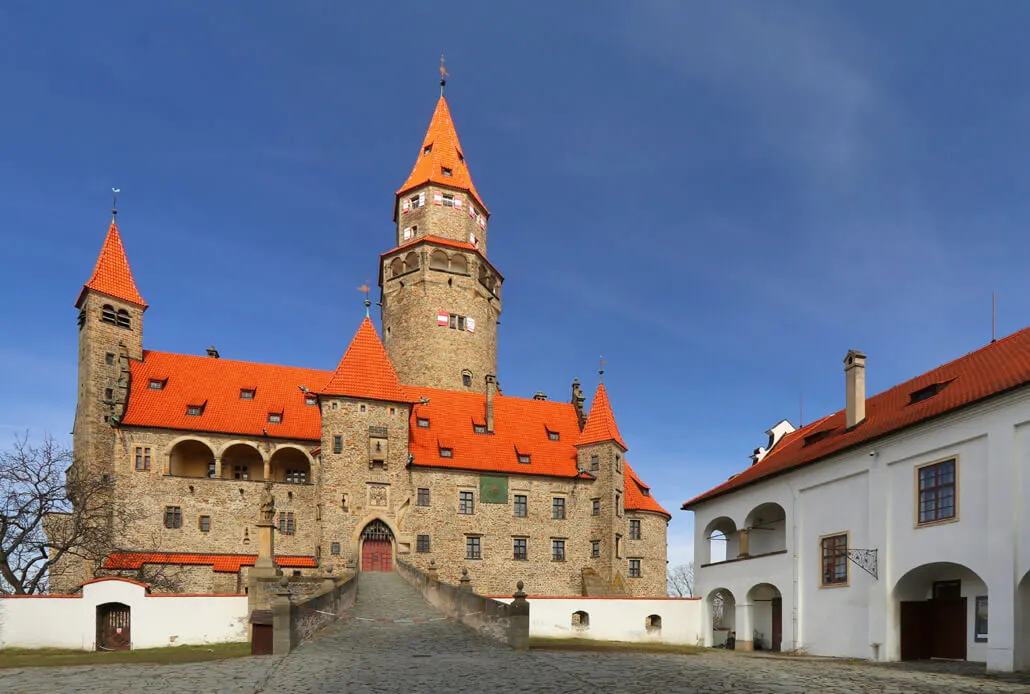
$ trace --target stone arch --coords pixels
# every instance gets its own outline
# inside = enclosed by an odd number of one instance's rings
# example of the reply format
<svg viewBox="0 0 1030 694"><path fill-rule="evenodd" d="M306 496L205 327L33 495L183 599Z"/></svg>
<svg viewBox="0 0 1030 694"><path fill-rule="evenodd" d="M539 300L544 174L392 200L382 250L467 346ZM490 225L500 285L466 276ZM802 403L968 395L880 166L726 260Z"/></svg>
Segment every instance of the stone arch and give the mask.
<svg viewBox="0 0 1030 694"><path fill-rule="evenodd" d="M747 515L744 525L739 534L738 541L738 552L742 555L759 555L786 550L786 514L782 506L775 502L767 502L758 505Z"/></svg>
<svg viewBox="0 0 1030 694"><path fill-rule="evenodd" d="M400 257L395 257L390 263L390 276L396 276L402 274L404 271L404 260Z"/></svg>
<svg viewBox="0 0 1030 694"><path fill-rule="evenodd" d="M430 254L430 269L447 271L449 268L449 259L447 253L441 250L437 249Z"/></svg>
<svg viewBox="0 0 1030 694"><path fill-rule="evenodd" d="M736 524L732 519L726 516L721 516L711 521L706 527L703 535L705 542L703 548L702 564L716 563L736 558L738 551L738 540Z"/></svg>
<svg viewBox="0 0 1030 694"><path fill-rule="evenodd" d="M660 635L662 627L662 617L657 614L650 614L645 619L645 632L651 635Z"/></svg>
<svg viewBox="0 0 1030 694"><path fill-rule="evenodd" d="M202 478L214 477L215 455L209 444L202 440L191 437L181 437L172 442L168 450L168 474L174 476Z"/></svg>
<svg viewBox="0 0 1030 694"><path fill-rule="evenodd" d="M362 526L358 534L358 547L359 567L360 571L381 571L386 572L393 571L396 553L396 540L397 536L390 524L380 518L375 518Z"/></svg>
<svg viewBox="0 0 1030 694"><path fill-rule="evenodd" d="M468 273L468 262L464 255L456 254L450 257L450 271L455 273L466 274Z"/></svg>
<svg viewBox="0 0 1030 694"><path fill-rule="evenodd" d="M265 457L262 453L254 444L244 441L231 442L223 447L219 456L221 463L222 479L232 479L258 481L265 479Z"/></svg>
<svg viewBox="0 0 1030 694"><path fill-rule="evenodd" d="M707 645L717 647L733 648L735 644L736 602L734 594L726 588L716 588L708 593L705 599L706 610L705 625Z"/></svg>
<svg viewBox="0 0 1030 694"><path fill-rule="evenodd" d="M408 271L416 269L420 267L420 263L418 254L411 250L404 258L404 271Z"/></svg>
<svg viewBox="0 0 1030 694"><path fill-rule="evenodd" d="M270 479L277 482L304 484L313 482L312 473L313 461L309 453L299 446L287 444L278 447L273 451L269 459Z"/></svg>
<svg viewBox="0 0 1030 694"><path fill-rule="evenodd" d="M572 613L571 618L571 627L573 631L585 631L589 630L590 622L590 617L588 612L581 610L579 610Z"/></svg>
<svg viewBox="0 0 1030 694"><path fill-rule="evenodd" d="M782 646L782 593L775 585L763 582L755 585L747 592L747 600L750 617L750 634L738 634L737 637L742 641L753 638L753 649L762 650L780 651Z"/></svg>
<svg viewBox="0 0 1030 694"><path fill-rule="evenodd" d="M101 321L112 324L117 324L117 315L114 306L110 304L103 304L101 311Z"/></svg>
<svg viewBox="0 0 1030 694"><path fill-rule="evenodd" d="M933 562L914 567L903 574L892 588L892 602L895 609L894 619L889 621L888 660L916 660L932 658L962 659L981 662L987 660L987 642L976 640L975 628L976 624L975 614L977 597L989 598L989 586L976 571L962 564L951 562Z"/></svg>

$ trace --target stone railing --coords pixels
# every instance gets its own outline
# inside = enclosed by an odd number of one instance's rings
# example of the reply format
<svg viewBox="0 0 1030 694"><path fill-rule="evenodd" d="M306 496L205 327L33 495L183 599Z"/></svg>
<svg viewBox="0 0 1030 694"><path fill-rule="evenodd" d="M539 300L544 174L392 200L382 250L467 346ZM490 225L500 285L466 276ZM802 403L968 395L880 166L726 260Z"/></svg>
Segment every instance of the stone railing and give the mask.
<svg viewBox="0 0 1030 694"><path fill-rule="evenodd" d="M397 564L398 573L419 590L427 601L446 615L520 651L529 650L529 604L523 591L523 583L519 581L511 605L472 592L467 570L463 570L461 585L457 586L441 582L435 577L435 566L426 572L398 559Z"/></svg>
<svg viewBox="0 0 1030 694"><path fill-rule="evenodd" d="M281 580L271 591L270 610L252 612L252 621L257 625L263 620L270 621L272 626L271 653L275 655L286 654L337 618L356 601L358 582L356 573L337 579L325 578L322 589L301 598L291 594L289 582Z"/></svg>

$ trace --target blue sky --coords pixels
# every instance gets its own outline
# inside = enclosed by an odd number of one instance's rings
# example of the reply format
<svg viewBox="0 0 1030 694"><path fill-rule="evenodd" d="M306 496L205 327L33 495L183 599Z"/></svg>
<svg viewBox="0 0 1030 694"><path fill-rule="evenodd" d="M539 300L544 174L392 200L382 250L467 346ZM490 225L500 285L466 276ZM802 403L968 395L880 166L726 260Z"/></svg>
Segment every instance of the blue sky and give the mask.
<svg viewBox="0 0 1030 694"><path fill-rule="evenodd" d="M670 561L690 558L691 517L677 506L743 468L768 427L783 417L797 423L802 392L807 421L844 406L842 358L849 347L868 353L868 383L874 393L989 342L991 291L998 292L1000 336L1030 325L1027 165L1030 138L1024 38L1030 7L1021 2L638 2L542 3L132 2L13 2L0 4L0 75L5 91L0 142L4 328L0 331L0 440L26 429L68 438L74 412L76 341L74 298L89 275L107 227L110 187L121 186L119 223L140 290L148 302L145 343L149 348L197 353L214 343L225 357L332 369L364 314L357 286L376 277L377 255L392 244L392 195L411 169L436 99L438 56L447 55L449 100L476 185L491 210L490 258L507 277L498 373L506 393L566 399L574 376L593 392L599 354L607 360L605 380L634 465L672 515Z"/></svg>

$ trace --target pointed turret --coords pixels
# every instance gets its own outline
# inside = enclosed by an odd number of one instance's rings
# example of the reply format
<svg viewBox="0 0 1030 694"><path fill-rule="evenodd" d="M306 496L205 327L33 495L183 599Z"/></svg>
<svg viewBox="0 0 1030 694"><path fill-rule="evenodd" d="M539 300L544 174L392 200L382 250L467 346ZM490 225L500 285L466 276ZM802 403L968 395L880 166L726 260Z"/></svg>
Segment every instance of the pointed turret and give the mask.
<svg viewBox="0 0 1030 694"><path fill-rule="evenodd" d="M468 192L486 215L490 215L473 183L445 96L440 96L417 159L409 177L397 192L398 197L421 186L431 183Z"/></svg>
<svg viewBox="0 0 1030 694"><path fill-rule="evenodd" d="M84 285L75 304L77 308L81 306L87 290L93 290L138 306L145 310L148 306L139 293L131 271L116 222L113 218L90 280Z"/></svg>
<svg viewBox="0 0 1030 694"><path fill-rule="evenodd" d="M604 384L600 383L597 388L586 423L577 442L577 446L613 441L625 450L629 450L622 438L617 426L608 398Z"/></svg>
<svg viewBox="0 0 1030 694"><path fill-rule="evenodd" d="M408 402L409 398L405 393L377 332L370 319L365 317L330 380L319 392L323 395L340 396L394 402Z"/></svg>

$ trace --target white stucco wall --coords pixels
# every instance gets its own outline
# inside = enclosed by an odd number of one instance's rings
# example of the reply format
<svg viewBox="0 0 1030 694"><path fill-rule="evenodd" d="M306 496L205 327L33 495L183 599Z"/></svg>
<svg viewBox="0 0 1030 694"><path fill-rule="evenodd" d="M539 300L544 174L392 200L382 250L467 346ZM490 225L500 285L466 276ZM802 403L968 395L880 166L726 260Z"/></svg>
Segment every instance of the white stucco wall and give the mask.
<svg viewBox="0 0 1030 694"><path fill-rule="evenodd" d="M767 604L749 597L757 584L771 584L782 598L783 649L799 648L814 654L895 660L900 658L900 601L926 599L934 581L961 579L961 595L967 598L967 659L987 662L989 670L1030 669L1030 389L1024 388L897 433L795 471L763 481L695 506L695 552L697 591L704 596L702 633L708 646L713 644L710 595L721 588L734 596L733 628L738 642L767 622ZM719 517L728 519L738 528L746 527L749 513L768 501L781 505L786 517L783 534L785 552L735 561L735 549L724 562L704 565L709 556L706 531ZM957 459L957 520L936 525L918 526L916 516L916 467L949 458ZM820 537L847 531L849 549L877 549L878 579L850 562L847 586L823 587L820 574ZM974 641L975 596L988 594L989 632L987 644ZM771 536L750 544L752 556L773 545Z"/></svg>
<svg viewBox="0 0 1030 694"><path fill-rule="evenodd" d="M167 595L151 595L138 583L117 579L108 579L84 585L80 596L43 596L0 599L0 648L60 648L94 650L96 646L96 606L111 602L117 602L130 606L130 632L132 649L183 645L247 641L247 596Z"/></svg>
<svg viewBox="0 0 1030 694"><path fill-rule="evenodd" d="M548 638L578 638L630 642L657 642L675 644L698 645L701 637L701 600L685 598L649 599L595 597L551 598L547 597L530 597L530 636ZM585 629L573 629L572 616L577 610L589 614L589 627ZM661 630L649 633L646 628L647 618L657 614L661 619ZM509 598L495 598L506 603L512 602Z"/></svg>

